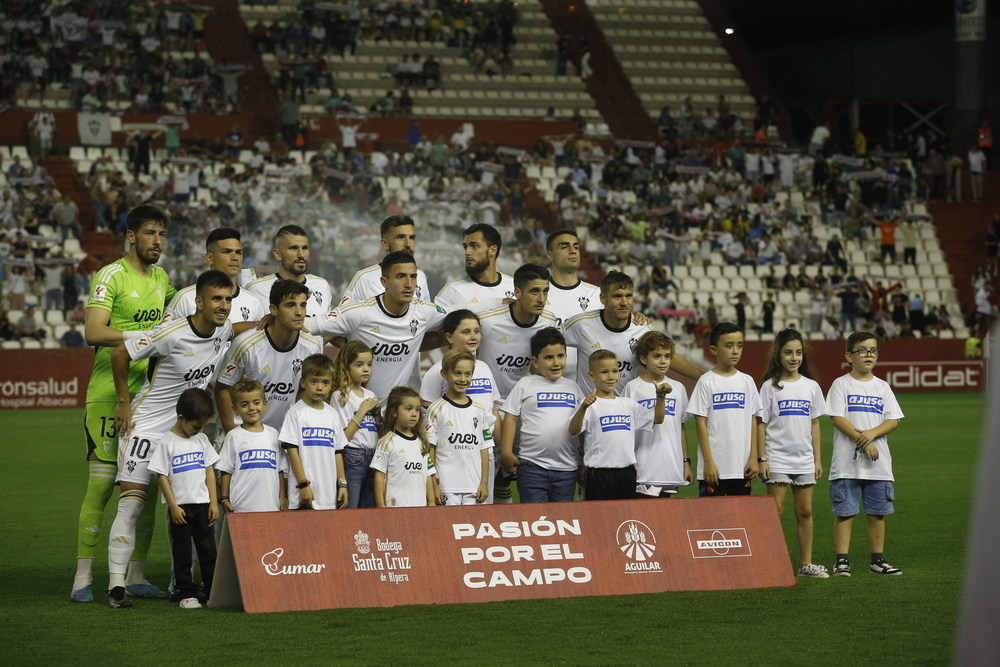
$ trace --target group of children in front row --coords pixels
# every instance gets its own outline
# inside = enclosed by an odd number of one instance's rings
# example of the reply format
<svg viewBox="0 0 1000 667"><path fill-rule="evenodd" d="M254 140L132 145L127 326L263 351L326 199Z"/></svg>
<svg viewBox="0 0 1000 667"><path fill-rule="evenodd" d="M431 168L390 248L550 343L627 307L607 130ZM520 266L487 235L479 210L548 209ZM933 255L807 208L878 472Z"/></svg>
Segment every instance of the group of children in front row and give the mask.
<svg viewBox="0 0 1000 667"><path fill-rule="evenodd" d="M234 410L243 422L227 434L218 455L201 430L214 414L211 397L202 389L187 389L178 400L178 420L150 468L157 473L173 519L174 545L209 539L207 524L218 515L218 501L228 513L347 507L402 507L475 504L490 499L495 429L499 425L501 474L515 475L521 502L572 501L579 490L589 500L669 497L694 480L683 423L695 416L700 452L697 469L701 496L750 495L752 478L760 477L782 512L788 486L792 486L800 555L799 576L828 578L826 567L812 563L812 491L821 473L819 416L830 415L835 427L830 492L835 518L835 576L850 576L849 545L853 520L863 502L867 519L872 573L901 574L883 558L884 516L893 512L891 457L886 439L903 415L888 384L872 374L879 353L874 335L860 331L848 338L846 356L852 371L833 382L826 400L814 378L801 334L789 328L776 335L759 392L751 377L736 370L743 351L743 332L737 325L723 321L712 329L709 346L718 364L701 377L689 401L684 385L667 379L674 343L660 332L645 333L635 347L642 374L619 389L619 360L607 349L590 355L588 375L596 388L587 396L566 376L566 344L558 329L543 329L531 339L532 374L520 380L500 406L500 422L490 384L477 379L484 371L475 357L478 326L462 337L462 322L448 328L451 348L429 374L438 372L443 382L423 380L444 393L432 402L410 387L398 386L389 393L383 417L376 396L364 387L371 374L372 352L356 340L345 344L335 361L317 353L301 363L300 398L286 414L280 433L260 421L267 405L262 384L246 377L231 388ZM187 479L182 468L165 464L185 456L206 457ZM190 571L190 550L180 546L174 555L176 572ZM221 472L221 492L216 502L214 466Z"/></svg>

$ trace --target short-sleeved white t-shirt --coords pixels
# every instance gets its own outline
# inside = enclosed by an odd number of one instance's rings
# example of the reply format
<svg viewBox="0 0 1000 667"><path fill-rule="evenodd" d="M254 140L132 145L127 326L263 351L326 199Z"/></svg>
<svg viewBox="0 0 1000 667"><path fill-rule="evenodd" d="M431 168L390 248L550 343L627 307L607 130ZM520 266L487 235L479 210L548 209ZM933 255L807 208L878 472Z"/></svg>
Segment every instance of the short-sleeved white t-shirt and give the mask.
<svg viewBox="0 0 1000 667"><path fill-rule="evenodd" d="M520 460L527 460L545 469L563 471L576 470L579 466L579 449L577 436L569 434L568 425L584 397L576 383L564 377L552 380L540 375L531 375L520 380L511 391L502 407L503 412L517 416L520 429Z"/></svg>
<svg viewBox="0 0 1000 667"><path fill-rule="evenodd" d="M492 414L492 407L499 403L501 399L493 373L489 366L481 360L477 359L475 365L472 381L466 391L466 395L483 405ZM421 400L432 403L442 397L447 390L447 383L441 374L441 361L432 365L423 377L420 389Z"/></svg>
<svg viewBox="0 0 1000 667"><path fill-rule="evenodd" d="M890 387L884 380L874 376L868 382L862 382L847 374L833 381L827 396L826 411L829 416L846 418L854 427L864 430L875 428L888 419L901 420L904 416ZM874 443L879 453L879 458L872 462L863 451L858 450L853 440L835 429L833 443L833 451L829 476L829 480L847 479L882 480L893 481L892 460L886 435L875 439Z"/></svg>
<svg viewBox="0 0 1000 667"><path fill-rule="evenodd" d="M168 430L160 440L150 459L148 469L150 473L168 477L175 501L178 505L191 504L208 504L211 499L207 485L206 468L214 465L219 461L219 456L209 440L202 432L190 438L183 438Z"/></svg>
<svg viewBox="0 0 1000 667"><path fill-rule="evenodd" d="M384 436L379 442L370 467L386 474L385 507L421 507L427 505L426 479L436 472L429 455L421 453L422 443L417 436L407 437L395 431Z"/></svg>
<svg viewBox="0 0 1000 667"><path fill-rule="evenodd" d="M378 398L374 393L366 388L362 388L362 393L360 397L352 391L347 391L347 400L342 407L340 402L341 394L339 390L334 392L329 403L339 412L345 428L354 420L363 401L369 398ZM357 430L353 438L344 445L349 448L374 449L378 443L377 427L373 412L369 411L360 420L361 425Z"/></svg>
<svg viewBox="0 0 1000 667"><path fill-rule="evenodd" d="M688 409L691 414L707 418L710 450L721 479L744 479L744 468L750 456L751 431L754 426L753 418L759 414L761 409L759 393L753 380L749 375L738 371L733 376L725 376L709 371L700 377L692 394ZM699 456L697 476L699 480L704 480L704 457Z"/></svg>
<svg viewBox="0 0 1000 667"><path fill-rule="evenodd" d="M660 424L654 424L651 431L639 431L636 436L636 461L637 485L674 486L686 485L683 459L687 456L682 443L683 423L689 419L687 390L680 382L663 380L673 388L664 398L664 421ZM651 419L655 416L656 385L638 377L626 384L623 396L634 400L647 411Z"/></svg>
<svg viewBox="0 0 1000 667"><path fill-rule="evenodd" d="M230 431L224 439L217 468L220 472L231 474L229 493L230 501L236 513L275 511L280 511L280 483L279 472L287 472L287 459L280 447L278 432L270 426L263 425L263 430L258 432L250 431L240 426Z"/></svg>
<svg viewBox="0 0 1000 667"><path fill-rule="evenodd" d="M815 472L815 463L812 442L812 421L825 414L825 400L817 382L801 375L796 382L780 381L781 389L775 389L771 379L764 380L760 389L761 410L760 418L767 425L765 436L765 454L771 472L787 474L811 474Z"/></svg>
<svg viewBox="0 0 1000 667"><path fill-rule="evenodd" d="M633 399L619 396L613 399L598 398L588 409L584 417L582 431L585 435L584 442L584 463L588 468L609 469L625 468L636 464L636 435L641 431L650 431L654 424L653 415Z"/></svg>
<svg viewBox="0 0 1000 667"><path fill-rule="evenodd" d="M482 405L472 399L464 405L457 405L445 396L428 406L426 422L430 427L428 434L431 444L435 446L435 467L441 488L446 493L475 493L482 480L482 464L481 451L491 449L494 443L489 425L490 418Z"/></svg>
<svg viewBox="0 0 1000 667"><path fill-rule="evenodd" d="M317 411L300 400L293 405L287 413L278 438L284 447L286 443L297 447L306 478L310 481L314 499L312 505L313 509L337 509L337 476L336 456L345 446L344 426L337 410L327 404ZM299 491L294 474L289 474L287 483L288 509L297 509L299 505Z"/></svg>

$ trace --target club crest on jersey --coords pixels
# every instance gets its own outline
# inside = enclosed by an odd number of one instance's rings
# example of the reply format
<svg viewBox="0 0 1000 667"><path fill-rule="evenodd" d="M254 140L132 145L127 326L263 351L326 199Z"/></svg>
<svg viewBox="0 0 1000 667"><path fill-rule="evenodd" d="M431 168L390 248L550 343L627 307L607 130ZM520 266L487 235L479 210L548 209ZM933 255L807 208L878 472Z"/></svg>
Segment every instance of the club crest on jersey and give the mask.
<svg viewBox="0 0 1000 667"><path fill-rule="evenodd" d="M505 297L513 299L515 296L514 292L512 290L508 290L506 291L505 292Z"/></svg>
<svg viewBox="0 0 1000 667"><path fill-rule="evenodd" d="M582 311L586 311L589 306L590 300L586 297L579 297L578 302Z"/></svg>
<svg viewBox="0 0 1000 667"><path fill-rule="evenodd" d="M415 335L417 331L418 327L418 320L415 318L410 321L409 325L411 333L411 335Z"/></svg>
<svg viewBox="0 0 1000 667"><path fill-rule="evenodd" d="M213 341L215 352L218 353L221 347L222 343L221 337L218 337Z"/></svg>
<svg viewBox="0 0 1000 667"><path fill-rule="evenodd" d="M629 346L631 354L634 356L639 338L637 337L633 337L629 339Z"/></svg>
<svg viewBox="0 0 1000 667"><path fill-rule="evenodd" d="M292 362L293 373L299 373L301 369L303 359L294 359Z"/></svg>
<svg viewBox="0 0 1000 667"><path fill-rule="evenodd" d="M244 321L249 321L250 315L250 309L244 306L240 308L240 311L243 317Z"/></svg>
<svg viewBox="0 0 1000 667"><path fill-rule="evenodd" d="M479 424L479 420L478 416L474 416L472 422L473 420L473 429L477 429Z"/></svg>
<svg viewBox="0 0 1000 667"><path fill-rule="evenodd" d="M414 291L414 297L418 299L420 299L422 294L422 291L421 286L417 285Z"/></svg>
<svg viewBox="0 0 1000 667"><path fill-rule="evenodd" d="M315 299L317 303L322 303L322 295L320 291L316 290L312 292L312 295Z"/></svg>

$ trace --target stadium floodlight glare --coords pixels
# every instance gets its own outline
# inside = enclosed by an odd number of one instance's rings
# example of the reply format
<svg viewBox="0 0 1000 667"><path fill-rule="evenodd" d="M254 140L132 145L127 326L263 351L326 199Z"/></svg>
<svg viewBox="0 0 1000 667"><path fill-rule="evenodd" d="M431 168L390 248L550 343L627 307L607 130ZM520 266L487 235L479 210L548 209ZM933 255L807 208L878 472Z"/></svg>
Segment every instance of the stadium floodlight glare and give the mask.
<svg viewBox="0 0 1000 667"><path fill-rule="evenodd" d="M725 30L725 34L727 35L731 35L734 34L734 30L731 28L726 28Z"/></svg>

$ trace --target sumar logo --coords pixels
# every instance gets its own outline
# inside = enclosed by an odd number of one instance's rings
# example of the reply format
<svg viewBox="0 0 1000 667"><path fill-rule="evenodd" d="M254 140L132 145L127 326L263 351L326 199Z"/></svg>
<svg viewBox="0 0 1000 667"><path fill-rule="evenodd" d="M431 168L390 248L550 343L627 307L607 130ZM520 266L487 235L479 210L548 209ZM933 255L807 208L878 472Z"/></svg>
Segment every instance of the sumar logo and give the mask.
<svg viewBox="0 0 1000 667"><path fill-rule="evenodd" d="M308 574L319 573L327 566L324 564L310 564L280 565L279 562L284 553L283 548L277 548L263 555L261 561L267 573L272 576L296 574Z"/></svg>
<svg viewBox="0 0 1000 667"><path fill-rule="evenodd" d="M359 530L358 532L354 537L357 551L362 554L368 554L370 551L370 540L368 535Z"/></svg>
<svg viewBox="0 0 1000 667"><path fill-rule="evenodd" d="M688 530L687 533L693 558L712 558L753 556L745 528L727 528L725 529L710 529Z"/></svg>
<svg viewBox="0 0 1000 667"><path fill-rule="evenodd" d="M616 538L619 549L631 560L625 566L625 573L647 573L662 572L662 568L660 563L651 559L656 550L656 539L651 529L644 523L633 520L629 520L622 523L617 529Z"/></svg>

